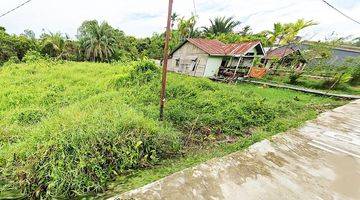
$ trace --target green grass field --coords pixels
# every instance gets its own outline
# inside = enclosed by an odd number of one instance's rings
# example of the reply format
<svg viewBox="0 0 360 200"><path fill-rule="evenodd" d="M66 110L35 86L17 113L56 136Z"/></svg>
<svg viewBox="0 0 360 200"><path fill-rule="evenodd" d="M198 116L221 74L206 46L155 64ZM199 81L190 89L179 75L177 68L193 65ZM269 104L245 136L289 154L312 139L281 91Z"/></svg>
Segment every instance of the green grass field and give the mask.
<svg viewBox="0 0 360 200"><path fill-rule="evenodd" d="M67 63L41 62L6 66L0 69L0 151L0 198L9 197L40 198L66 198L106 192L119 192L143 185L174 172L215 157L224 155L243 148L272 135L300 125L307 120L315 118L319 112L347 103L343 101L299 93L292 91L260 87L246 84L232 85L212 82L208 79L191 77L170 73L168 83L165 122L158 122L158 111L160 84L160 70L151 62L146 60L122 65L89 63Z"/></svg>

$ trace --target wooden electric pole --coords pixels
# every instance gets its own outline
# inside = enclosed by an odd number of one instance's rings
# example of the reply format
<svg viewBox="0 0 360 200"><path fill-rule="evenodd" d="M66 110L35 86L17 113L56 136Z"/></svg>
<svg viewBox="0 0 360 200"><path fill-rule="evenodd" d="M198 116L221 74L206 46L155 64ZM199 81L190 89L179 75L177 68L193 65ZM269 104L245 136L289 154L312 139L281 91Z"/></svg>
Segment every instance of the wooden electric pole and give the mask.
<svg viewBox="0 0 360 200"><path fill-rule="evenodd" d="M163 61L162 80L162 85L160 101L160 121L163 121L164 115L164 109L166 97L166 92L167 72L168 65L169 47L169 43L171 31L171 18L172 12L173 0L169 0L168 11L167 24L165 40L164 55Z"/></svg>

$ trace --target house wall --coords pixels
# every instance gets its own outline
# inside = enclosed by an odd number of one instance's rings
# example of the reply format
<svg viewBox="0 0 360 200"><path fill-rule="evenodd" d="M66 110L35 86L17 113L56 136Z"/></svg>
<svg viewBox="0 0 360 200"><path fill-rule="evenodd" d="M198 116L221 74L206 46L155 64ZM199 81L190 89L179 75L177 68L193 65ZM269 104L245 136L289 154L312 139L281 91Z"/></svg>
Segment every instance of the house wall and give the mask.
<svg viewBox="0 0 360 200"><path fill-rule="evenodd" d="M188 42L187 42L175 52L173 54L171 59L169 59L169 68L168 66L169 71L173 71L175 72L193 76L197 76L201 77L204 76L205 71L209 55L205 52L194 45ZM192 65L193 61L196 57L197 59L197 64L194 71L193 72L193 67ZM176 65L176 59L179 59L179 66Z"/></svg>
<svg viewBox="0 0 360 200"><path fill-rule="evenodd" d="M206 69L205 67L204 77L210 77L218 74L218 71L223 59L222 57L215 57L209 56L207 62Z"/></svg>

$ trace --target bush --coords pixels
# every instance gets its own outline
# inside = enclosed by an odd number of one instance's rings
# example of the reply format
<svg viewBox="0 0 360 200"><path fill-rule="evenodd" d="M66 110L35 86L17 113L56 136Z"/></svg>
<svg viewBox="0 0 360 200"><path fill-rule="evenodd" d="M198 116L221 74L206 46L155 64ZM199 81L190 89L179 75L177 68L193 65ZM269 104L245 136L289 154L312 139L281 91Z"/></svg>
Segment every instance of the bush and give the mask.
<svg viewBox="0 0 360 200"><path fill-rule="evenodd" d="M180 146L178 133L172 129L159 125L156 121L148 119L119 100L121 96L114 94L100 95L66 109L57 116L45 121L39 128L34 130L30 135L36 135L35 142L30 138L26 139L17 145L17 149L12 156L4 157L7 166L5 173L16 180L15 185L34 198L44 197L49 198L64 198L92 191L101 192L105 187L107 182L126 170L146 166L157 163L162 158L176 154ZM38 120L37 115L31 113L21 117L27 123ZM104 106L97 106L100 102Z"/></svg>
<svg viewBox="0 0 360 200"><path fill-rule="evenodd" d="M10 57L8 61L4 63L4 66L13 65L11 64L16 64L20 63L20 61L18 57L17 56L14 56Z"/></svg>
<svg viewBox="0 0 360 200"><path fill-rule="evenodd" d="M348 83L351 79L351 74L347 73L343 72L345 73L337 74L331 78L327 78L327 79L323 81L322 86L324 88L328 89L332 89L337 87L342 84Z"/></svg>
<svg viewBox="0 0 360 200"><path fill-rule="evenodd" d="M25 55L23 59L24 62L28 63L32 63L36 62L40 60L44 60L45 59L41 54L41 53L37 51L31 50L32 51L28 51Z"/></svg>
<svg viewBox="0 0 360 200"><path fill-rule="evenodd" d="M348 82L352 85L360 85L360 65L355 67L354 67L350 70L351 76L352 77L350 81Z"/></svg>
<svg viewBox="0 0 360 200"><path fill-rule="evenodd" d="M154 61L147 59L143 59L145 60L138 61L133 63L133 68L130 72L130 76L129 77L131 80L131 82L142 84L146 83L154 79L159 77L160 73L160 69L159 66L156 65Z"/></svg>
<svg viewBox="0 0 360 200"><path fill-rule="evenodd" d="M302 73L300 72L298 72L294 70L290 73L289 78L289 83L292 84L297 84L297 80L300 78Z"/></svg>
<svg viewBox="0 0 360 200"><path fill-rule="evenodd" d="M160 77L160 70L159 66L156 65L154 61L147 59L145 59L140 61L136 61L132 63L130 69L124 73L119 75L115 78L110 81L109 87L111 88L118 89L125 86L138 85L142 85Z"/></svg>

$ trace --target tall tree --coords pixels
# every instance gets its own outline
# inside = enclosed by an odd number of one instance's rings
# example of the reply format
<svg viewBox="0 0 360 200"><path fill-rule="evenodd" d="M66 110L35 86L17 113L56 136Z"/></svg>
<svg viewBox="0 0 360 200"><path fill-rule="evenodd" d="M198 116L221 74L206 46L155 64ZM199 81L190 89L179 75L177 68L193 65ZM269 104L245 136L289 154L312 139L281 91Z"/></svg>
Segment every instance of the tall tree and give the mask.
<svg viewBox="0 0 360 200"><path fill-rule="evenodd" d="M273 46L276 43L281 41L278 40L281 40L281 36L283 36L285 29L283 24L279 23L274 23L273 28L273 30L271 31L266 31L268 38L268 43Z"/></svg>
<svg viewBox="0 0 360 200"><path fill-rule="evenodd" d="M241 24L241 22L234 19L234 17L217 17L215 18L210 20L211 25L208 27L203 27L204 31L205 34L209 35L213 34L214 35L218 35L222 33L230 33L234 31L234 28Z"/></svg>
<svg viewBox="0 0 360 200"><path fill-rule="evenodd" d="M195 27L197 21L197 17L193 15L188 19L186 19L183 17L178 20L178 29L177 29L179 32L181 42L187 38L188 38L196 36L197 32L198 32L196 28Z"/></svg>
<svg viewBox="0 0 360 200"><path fill-rule="evenodd" d="M287 24L286 23L285 28L287 25L287 32L284 37L283 39L283 43L290 43L295 41L300 31L308 27L313 26L318 24L311 20L309 20L307 21L303 19L298 19L296 22Z"/></svg>
<svg viewBox="0 0 360 200"><path fill-rule="evenodd" d="M106 62L110 61L114 53L117 46L116 43L114 30L108 23L104 22L100 24L95 19L91 21L85 21L78 30L78 38L83 49L86 60L98 61L102 62L106 61Z"/></svg>
<svg viewBox="0 0 360 200"><path fill-rule="evenodd" d="M317 24L311 20L307 21L303 19L300 19L293 23L284 23L286 24L279 23L275 23L272 31L265 31L268 37L268 42L271 46L278 45L283 45L296 41L298 35L300 31L308 27L313 26Z"/></svg>
<svg viewBox="0 0 360 200"><path fill-rule="evenodd" d="M171 16L171 27L173 28L175 24L175 23L177 20L179 16L175 11Z"/></svg>
<svg viewBox="0 0 360 200"><path fill-rule="evenodd" d="M49 32L51 33L45 33L40 36L41 40L41 51L42 53L51 57L59 57L63 51L64 50L65 42L65 37L60 33L53 33Z"/></svg>
<svg viewBox="0 0 360 200"><path fill-rule="evenodd" d="M15 52L13 47L12 46L12 40L10 35L6 33L6 29L5 28L0 26L0 66L11 58L11 57L16 56L16 52Z"/></svg>

